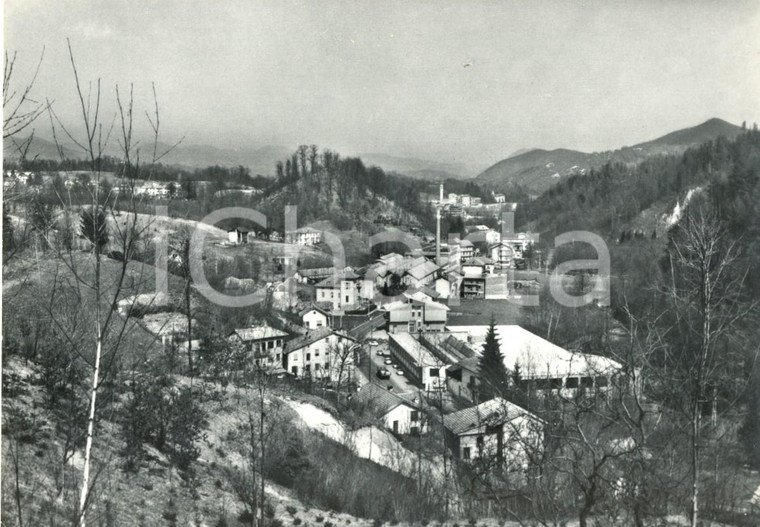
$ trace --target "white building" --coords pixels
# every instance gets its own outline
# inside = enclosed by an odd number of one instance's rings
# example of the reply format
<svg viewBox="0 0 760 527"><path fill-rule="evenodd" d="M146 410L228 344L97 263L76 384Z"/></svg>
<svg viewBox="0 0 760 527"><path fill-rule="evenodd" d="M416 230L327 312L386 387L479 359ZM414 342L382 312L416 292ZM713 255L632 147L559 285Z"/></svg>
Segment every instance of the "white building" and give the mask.
<svg viewBox="0 0 760 527"><path fill-rule="evenodd" d="M313 329L301 336L286 343L284 353L284 361L283 365L287 372L297 377L309 377L317 379L328 379L334 382L340 378L341 382L353 379L353 368L355 364L355 357L356 341L348 335L335 331L328 327Z"/></svg>
<svg viewBox="0 0 760 527"><path fill-rule="evenodd" d="M328 326L329 317L326 311L316 306L311 306L302 310L299 314L301 317L304 327L308 329L315 329Z"/></svg>
<svg viewBox="0 0 760 527"><path fill-rule="evenodd" d="M358 306L363 285L364 279L349 269L327 278L316 285L316 298L317 302L328 302L332 303L333 309L340 309L349 306Z"/></svg>
<svg viewBox="0 0 760 527"><path fill-rule="evenodd" d="M358 394L353 397L352 404L357 409L370 411L375 418L382 420L385 426L395 434L404 435L410 434L415 435L427 432L428 425L418 403L411 401L389 391L380 385L371 382L361 388Z"/></svg>
<svg viewBox="0 0 760 527"><path fill-rule="evenodd" d="M472 460L482 457L497 460L498 464L510 470L521 470L527 467L530 452L541 448L545 422L524 408L501 398L495 398L475 406L445 415L444 424L447 445L458 459Z"/></svg>
<svg viewBox="0 0 760 527"><path fill-rule="evenodd" d="M294 244L304 246L319 244L322 240L322 231L321 231L307 227L303 227L294 231L286 232L285 237L285 243Z"/></svg>
<svg viewBox="0 0 760 527"><path fill-rule="evenodd" d="M409 378L426 391L438 391L446 389L446 365L409 333L389 334L389 349L392 357L398 361L406 372Z"/></svg>
<svg viewBox="0 0 760 527"><path fill-rule="evenodd" d="M610 384L611 379L622 371L622 365L616 361L602 356L569 351L546 340L516 325L497 325L495 329L506 369L510 372L519 371L519 376L526 389L541 391L553 391L564 396L571 396L578 391L595 389L604 391ZM482 350L489 326L484 324L471 326L448 326L447 330L478 352Z"/></svg>
<svg viewBox="0 0 760 527"><path fill-rule="evenodd" d="M287 332L265 325L239 329L234 330L228 337L228 340L233 343L238 343L251 353L255 365L260 367L263 366L281 371L283 360L283 350L285 341L290 337Z"/></svg>

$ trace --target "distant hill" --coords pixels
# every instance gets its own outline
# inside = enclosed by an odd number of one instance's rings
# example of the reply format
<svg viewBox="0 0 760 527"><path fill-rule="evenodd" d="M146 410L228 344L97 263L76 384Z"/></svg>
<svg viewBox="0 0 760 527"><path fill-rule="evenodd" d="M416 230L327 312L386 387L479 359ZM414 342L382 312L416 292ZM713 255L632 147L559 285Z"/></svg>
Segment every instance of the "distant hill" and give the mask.
<svg viewBox="0 0 760 527"><path fill-rule="evenodd" d="M589 153L566 149L547 150L535 149L509 157L491 166L476 177L474 181L500 187L505 187L517 184L533 192L539 193L554 185L564 177L576 174L584 174L592 168L597 168L610 161L629 163L637 163L653 155L683 152L689 147L723 136L733 139L741 132L741 128L720 119L713 118L695 127L679 130L650 141L612 151Z"/></svg>
<svg viewBox="0 0 760 527"><path fill-rule="evenodd" d="M284 158L290 153L290 149L280 146L266 146L258 148L230 149L219 148L207 145L191 145L182 143L159 161L168 165L178 165L190 168L204 167L218 165L227 167L240 165L248 167L252 174L273 175L276 162ZM35 137L27 152L27 158L56 159L60 158L54 142L40 137ZM15 160L20 156L16 146L26 139L18 139L14 142L5 140L4 145L4 155ZM80 148L70 144L63 144L63 153L66 158L72 159L85 157ZM141 152L141 160L146 161L152 154L152 141L142 141ZM117 144L112 142L105 150L105 155L120 156ZM157 150L159 154L168 150L172 145L159 142Z"/></svg>
<svg viewBox="0 0 760 527"><path fill-rule="evenodd" d="M460 179L470 179L477 175L481 169L464 163L448 163L425 160L417 158L399 157L381 153L358 154L367 166L375 165L386 171L395 172L417 179L431 180Z"/></svg>

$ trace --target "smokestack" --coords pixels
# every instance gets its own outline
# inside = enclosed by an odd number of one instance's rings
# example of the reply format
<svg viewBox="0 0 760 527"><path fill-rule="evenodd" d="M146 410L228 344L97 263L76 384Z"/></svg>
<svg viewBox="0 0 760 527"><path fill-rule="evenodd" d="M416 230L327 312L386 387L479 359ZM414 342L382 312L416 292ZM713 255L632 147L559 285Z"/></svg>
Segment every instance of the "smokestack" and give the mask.
<svg viewBox="0 0 760 527"><path fill-rule="evenodd" d="M441 211L440 206L436 208L436 265L441 265L441 256L440 251L441 253L440 247L441 241L440 243L441 233ZM443 188L441 184L441 193Z"/></svg>
<svg viewBox="0 0 760 527"><path fill-rule="evenodd" d="M439 202L442 203L444 198L444 194L443 183L440 183L439 190L440 197L439 198Z"/></svg>

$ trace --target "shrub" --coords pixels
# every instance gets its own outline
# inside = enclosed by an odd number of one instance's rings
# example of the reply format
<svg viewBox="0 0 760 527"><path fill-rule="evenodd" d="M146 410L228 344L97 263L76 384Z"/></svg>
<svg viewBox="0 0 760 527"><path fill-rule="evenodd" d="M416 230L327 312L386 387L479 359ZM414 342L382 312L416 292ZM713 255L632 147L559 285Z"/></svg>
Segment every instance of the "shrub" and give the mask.
<svg viewBox="0 0 760 527"><path fill-rule="evenodd" d="M296 526L300 525L302 523L302 519L298 517L295 517L293 521L293 525Z"/></svg>
<svg viewBox="0 0 760 527"><path fill-rule="evenodd" d="M286 511L292 516L294 516L297 510L294 506L286 506Z"/></svg>
<svg viewBox="0 0 760 527"><path fill-rule="evenodd" d="M320 515L318 515L315 519L315 520L317 523L321 523L324 519L324 516Z"/></svg>
<svg viewBox="0 0 760 527"><path fill-rule="evenodd" d="M275 517L275 512L276 512L274 507L271 503L267 502L266 502L264 506L264 513L267 518L271 519Z"/></svg>
<svg viewBox="0 0 760 527"><path fill-rule="evenodd" d="M251 512L247 510L243 510L238 516L238 521L241 523L246 524L250 524L254 518L252 513Z"/></svg>

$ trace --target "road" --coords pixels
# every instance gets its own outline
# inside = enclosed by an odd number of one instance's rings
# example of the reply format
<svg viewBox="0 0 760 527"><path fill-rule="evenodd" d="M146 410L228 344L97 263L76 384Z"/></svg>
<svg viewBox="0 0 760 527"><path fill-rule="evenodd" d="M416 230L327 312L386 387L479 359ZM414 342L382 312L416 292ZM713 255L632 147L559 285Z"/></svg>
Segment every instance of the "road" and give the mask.
<svg viewBox="0 0 760 527"><path fill-rule="evenodd" d="M387 334L383 331L378 331L373 334L380 344L376 346L365 345L360 353L361 360L358 368L361 369L363 376L366 377L370 372L370 367L368 366L367 357L371 348L371 372L370 379L374 382L384 386L392 386L392 391L397 394L415 392L419 388L409 379L407 374L399 375L391 365L384 365L385 359L389 357ZM383 380L379 379L376 374L382 368L387 368L391 373L391 378ZM384 352L382 357L377 354L378 351Z"/></svg>

